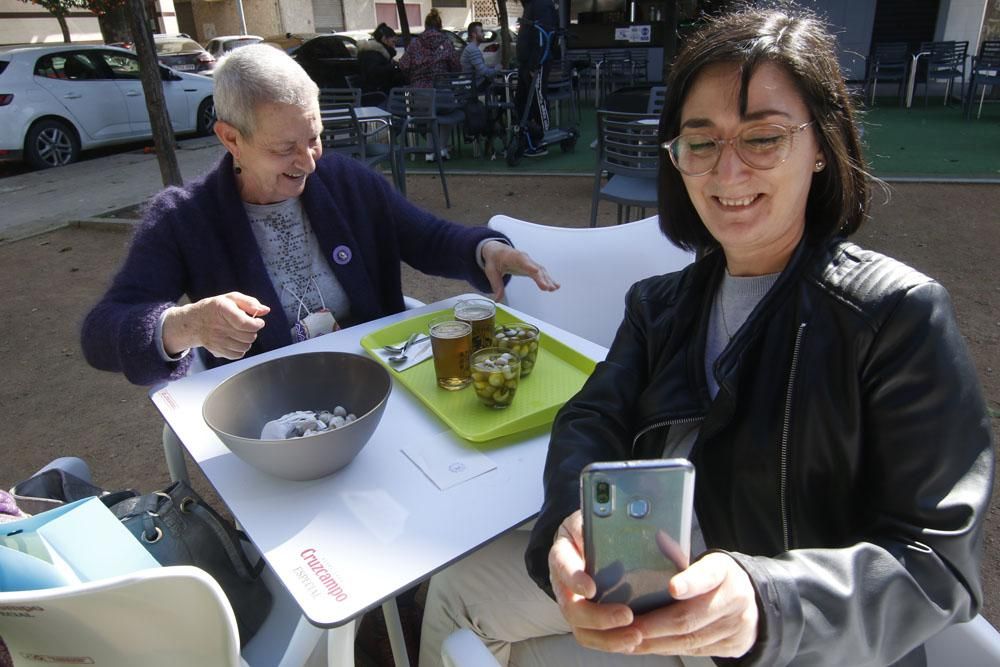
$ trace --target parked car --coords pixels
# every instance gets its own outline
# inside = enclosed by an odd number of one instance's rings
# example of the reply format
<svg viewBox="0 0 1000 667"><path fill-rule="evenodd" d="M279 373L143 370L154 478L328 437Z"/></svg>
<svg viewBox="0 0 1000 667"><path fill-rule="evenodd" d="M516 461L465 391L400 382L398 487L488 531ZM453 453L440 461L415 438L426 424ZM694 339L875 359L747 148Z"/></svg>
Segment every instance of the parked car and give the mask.
<svg viewBox="0 0 1000 667"><path fill-rule="evenodd" d="M107 46L64 44L15 48L0 47L0 160L24 160L37 168L60 166L77 160L82 149L149 138L152 133L136 55L131 51ZM208 134L214 124L213 81L208 77L180 72L161 66L160 71L167 108L175 132Z"/></svg>
<svg viewBox="0 0 1000 667"><path fill-rule="evenodd" d="M283 36L268 37L263 42L287 51L303 68L312 79L322 88L330 87L337 88L348 87L348 77L358 76L357 45L354 39L344 35L327 33L315 34L299 34L287 33Z"/></svg>
<svg viewBox="0 0 1000 667"><path fill-rule="evenodd" d="M154 35L154 45L159 62L173 69L186 72L207 73L214 68L216 60L211 54L195 41L186 36Z"/></svg>
<svg viewBox="0 0 1000 667"><path fill-rule="evenodd" d="M217 60L230 51L240 47L262 42L264 38L254 35L230 35L228 36L221 36L213 38L205 45L205 49Z"/></svg>

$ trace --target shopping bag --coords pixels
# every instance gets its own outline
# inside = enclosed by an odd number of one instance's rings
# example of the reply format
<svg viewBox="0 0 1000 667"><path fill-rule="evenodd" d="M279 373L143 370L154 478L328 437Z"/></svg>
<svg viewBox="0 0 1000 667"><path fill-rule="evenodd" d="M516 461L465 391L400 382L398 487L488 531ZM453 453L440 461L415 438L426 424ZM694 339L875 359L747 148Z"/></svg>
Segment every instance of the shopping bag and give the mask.
<svg viewBox="0 0 1000 667"><path fill-rule="evenodd" d="M160 566L156 561L98 498L88 498L51 509L37 516L0 525L0 592L35 590L96 580Z"/></svg>

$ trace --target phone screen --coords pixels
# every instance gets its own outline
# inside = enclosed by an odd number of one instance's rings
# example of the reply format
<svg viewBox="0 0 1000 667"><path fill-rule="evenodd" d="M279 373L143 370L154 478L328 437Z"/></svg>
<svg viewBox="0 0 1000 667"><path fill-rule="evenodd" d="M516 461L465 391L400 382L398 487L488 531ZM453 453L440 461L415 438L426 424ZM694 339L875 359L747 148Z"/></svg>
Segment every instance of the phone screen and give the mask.
<svg viewBox="0 0 1000 667"><path fill-rule="evenodd" d="M596 601L628 604L637 614L669 604L672 600L667 588L670 578L688 566L690 554L690 535L693 506L694 470L690 462L683 459L652 460L591 464L581 473L581 496L583 512L585 558L587 571L597 584Z"/></svg>

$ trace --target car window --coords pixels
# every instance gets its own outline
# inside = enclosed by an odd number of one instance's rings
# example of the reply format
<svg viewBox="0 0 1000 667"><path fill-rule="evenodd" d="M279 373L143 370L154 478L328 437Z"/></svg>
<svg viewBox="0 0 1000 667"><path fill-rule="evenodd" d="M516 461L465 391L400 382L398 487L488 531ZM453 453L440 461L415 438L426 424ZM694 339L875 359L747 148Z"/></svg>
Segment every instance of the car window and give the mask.
<svg viewBox="0 0 1000 667"><path fill-rule="evenodd" d="M102 57L116 79L125 79L136 80L140 78L139 66L139 62L137 57L126 54L107 52L103 52Z"/></svg>
<svg viewBox="0 0 1000 667"><path fill-rule="evenodd" d="M201 47L196 42L189 40L159 40L155 42L156 53L160 55L167 55L176 54L194 51L202 51Z"/></svg>
<svg viewBox="0 0 1000 667"><path fill-rule="evenodd" d="M5 70L9 64L9 61L0 61L0 74L2 74Z"/></svg>
<svg viewBox="0 0 1000 667"><path fill-rule="evenodd" d="M74 80L94 80L111 78L111 74L96 57L94 53L72 52L62 52L43 56L36 62L35 75L50 78Z"/></svg>
<svg viewBox="0 0 1000 667"><path fill-rule="evenodd" d="M240 47L255 44L259 42L259 39L241 39L237 40L233 40L229 41L224 44L224 50L228 52Z"/></svg>

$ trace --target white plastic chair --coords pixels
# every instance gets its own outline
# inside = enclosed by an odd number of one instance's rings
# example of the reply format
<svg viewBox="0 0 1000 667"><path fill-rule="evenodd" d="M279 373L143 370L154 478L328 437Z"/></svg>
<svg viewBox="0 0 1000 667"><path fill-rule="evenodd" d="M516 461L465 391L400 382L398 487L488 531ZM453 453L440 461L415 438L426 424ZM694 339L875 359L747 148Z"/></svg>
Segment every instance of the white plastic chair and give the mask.
<svg viewBox="0 0 1000 667"><path fill-rule="evenodd" d="M258 667L266 665L296 666L310 664L310 658L324 632L329 632L328 659L332 664L353 665L354 622L330 631L314 627L301 617L297 606L278 584L269 586L275 598L272 610L262 627L241 653L235 617L226 596L213 578L197 567L179 566L144 570L118 577L57 588L0 594L0 632L17 667L39 665L39 657L62 656L66 664L95 664L107 667L175 667Z"/></svg>
<svg viewBox="0 0 1000 667"><path fill-rule="evenodd" d="M562 288L554 292L541 292L528 277L513 276L505 291L508 304L513 307L606 347L610 345L624 314L626 292L632 284L643 278L679 270L694 260L694 253L677 248L660 232L657 216L613 227L585 228L550 227L499 215L489 220L488 227L507 235L517 248L526 252L546 268Z"/></svg>

